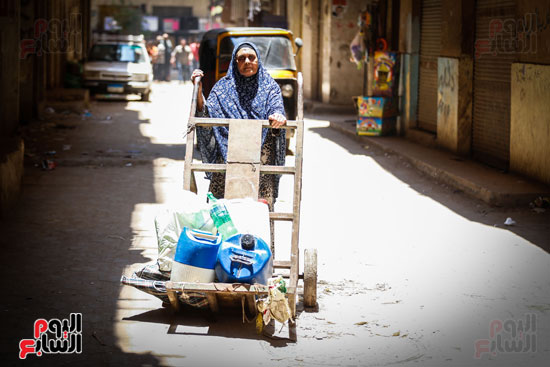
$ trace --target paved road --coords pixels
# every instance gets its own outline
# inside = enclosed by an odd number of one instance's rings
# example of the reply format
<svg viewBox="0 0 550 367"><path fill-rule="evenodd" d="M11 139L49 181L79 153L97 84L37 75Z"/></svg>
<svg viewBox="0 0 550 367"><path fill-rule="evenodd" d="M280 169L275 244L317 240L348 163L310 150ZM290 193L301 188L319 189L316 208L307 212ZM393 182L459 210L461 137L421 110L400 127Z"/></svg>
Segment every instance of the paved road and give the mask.
<svg viewBox="0 0 550 367"><path fill-rule="evenodd" d="M156 84L152 103L97 101L91 107L92 116L82 116L70 110L56 111L42 125L32 124L26 128L28 158L21 200L11 216L2 222L2 274L6 290L2 305L2 358L17 365L18 341L32 336L34 319L67 318L70 312L83 313L83 355L27 356L26 365L90 365L281 366L480 365L489 366L544 365L550 357L550 255L541 249L550 238L548 213L538 214L522 209L492 209L421 175L394 156L362 146L328 128L327 116L311 116L306 122L302 215L301 247L316 247L319 252L319 312L298 311L298 342L256 336L253 324L243 324L240 311L214 316L207 312L191 312L175 315L155 298L119 283L119 278L156 259L153 218L162 209L180 204L184 149L182 136L188 111L190 85ZM522 353L510 353L504 343L522 319L523 340L535 341L537 346L521 344ZM291 206L291 182L286 178L281 185L280 209ZM60 165L51 172L32 165L45 158L55 159ZM276 254L283 259L290 251L284 246L288 228L282 228ZM500 337L503 343L493 354L486 352ZM509 215L517 222L516 228L502 226ZM206 183L199 180L199 193L205 193ZM473 358L477 341L481 358Z"/></svg>

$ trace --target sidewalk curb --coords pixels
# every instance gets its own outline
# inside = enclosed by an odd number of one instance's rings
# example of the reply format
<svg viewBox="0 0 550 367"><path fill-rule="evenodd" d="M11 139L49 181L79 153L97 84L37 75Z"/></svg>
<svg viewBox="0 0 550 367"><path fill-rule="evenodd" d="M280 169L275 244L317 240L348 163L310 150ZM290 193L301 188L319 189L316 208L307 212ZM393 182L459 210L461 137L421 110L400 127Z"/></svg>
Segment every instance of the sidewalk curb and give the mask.
<svg viewBox="0 0 550 367"><path fill-rule="evenodd" d="M550 190L537 192L512 193L500 192L492 190L466 177L460 176L433 165L428 162L395 150L385 144L377 137L359 136L353 131L340 123L331 121L329 127L338 131L352 138L356 141L363 144L367 143L386 152L399 156L421 172L471 196L484 202L492 206L507 207L526 206L538 196L542 196L547 195Z"/></svg>

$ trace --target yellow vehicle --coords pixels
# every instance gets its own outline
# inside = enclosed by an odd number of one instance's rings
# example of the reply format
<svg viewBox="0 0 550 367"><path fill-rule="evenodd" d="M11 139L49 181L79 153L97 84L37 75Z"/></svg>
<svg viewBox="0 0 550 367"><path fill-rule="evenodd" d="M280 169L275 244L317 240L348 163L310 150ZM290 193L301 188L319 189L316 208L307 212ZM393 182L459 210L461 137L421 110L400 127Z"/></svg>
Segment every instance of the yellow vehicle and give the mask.
<svg viewBox="0 0 550 367"><path fill-rule="evenodd" d="M269 73L281 87L287 120L295 120L297 112L297 77L298 71L296 66L295 57L302 44L302 40L298 38L294 39L291 31L285 29L277 28L236 27L232 28L213 29L205 33L200 44L199 55L200 68L204 71L203 84L203 93L206 98L214 84L226 74L230 63L233 50L235 46L242 42L247 41L253 42L258 47L263 64ZM294 53L294 44L297 48Z"/></svg>

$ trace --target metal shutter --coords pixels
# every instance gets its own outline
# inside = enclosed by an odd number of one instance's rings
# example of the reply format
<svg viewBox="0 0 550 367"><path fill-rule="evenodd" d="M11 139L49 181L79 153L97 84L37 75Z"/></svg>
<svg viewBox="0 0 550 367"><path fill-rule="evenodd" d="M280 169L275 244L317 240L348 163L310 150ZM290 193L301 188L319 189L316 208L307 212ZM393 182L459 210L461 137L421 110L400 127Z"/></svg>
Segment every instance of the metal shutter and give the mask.
<svg viewBox="0 0 550 367"><path fill-rule="evenodd" d="M418 128L430 131L435 133L437 129L437 99L438 83L437 70L441 47L441 32L442 0L422 0L421 28L421 33L419 73L418 117Z"/></svg>
<svg viewBox="0 0 550 367"><path fill-rule="evenodd" d="M491 51L498 50L494 56L492 52L476 56L474 60L473 109L472 153L475 158L490 165L500 168L507 169L509 163L511 82L510 84L511 66L516 54L502 48L511 45L511 33L501 33L496 39L490 40ZM515 19L516 7L514 0L478 0L476 4L476 43L485 40L489 40L489 25L492 20L498 20Z"/></svg>

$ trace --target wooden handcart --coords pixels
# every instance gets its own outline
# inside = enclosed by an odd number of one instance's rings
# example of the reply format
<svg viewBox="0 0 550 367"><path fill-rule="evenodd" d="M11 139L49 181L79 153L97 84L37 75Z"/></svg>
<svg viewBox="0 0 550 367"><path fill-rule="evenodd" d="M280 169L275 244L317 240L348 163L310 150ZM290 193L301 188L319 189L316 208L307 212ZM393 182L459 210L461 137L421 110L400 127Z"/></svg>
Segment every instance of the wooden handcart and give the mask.
<svg viewBox="0 0 550 367"><path fill-rule="evenodd" d="M296 316L296 306L298 299L298 280L303 279L304 291L303 298L304 306L310 308L316 307L317 269L317 249L305 249L304 274L299 274L299 236L304 128L303 119L303 78L299 72L297 87L298 96L297 121L288 121L284 129L296 129L295 166L278 166L262 165L260 161L262 128L271 128L268 120L225 119L213 118L195 118L198 89L198 79L195 83L187 134L184 176L184 190L191 190L195 185L193 172L226 172L225 199L250 197L257 200L260 174L289 174L294 176L293 209L291 213L269 212L270 219L276 221L292 221L292 229L290 261L280 261L273 258L274 276L283 273L287 283L287 294L293 318ZM247 306L249 314L256 315L256 297L268 295L268 287L263 285L214 283L167 282L166 288L172 307L179 310L179 298L182 293L196 294L201 293L206 295L211 310L216 313L224 306ZM194 139L194 130L195 126L229 126L228 152L226 164L215 164L193 163Z"/></svg>

